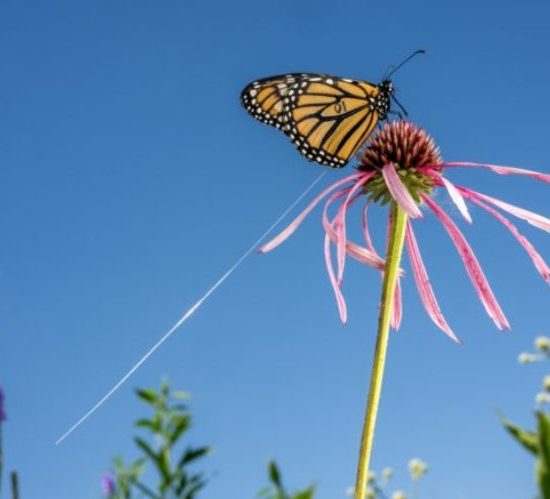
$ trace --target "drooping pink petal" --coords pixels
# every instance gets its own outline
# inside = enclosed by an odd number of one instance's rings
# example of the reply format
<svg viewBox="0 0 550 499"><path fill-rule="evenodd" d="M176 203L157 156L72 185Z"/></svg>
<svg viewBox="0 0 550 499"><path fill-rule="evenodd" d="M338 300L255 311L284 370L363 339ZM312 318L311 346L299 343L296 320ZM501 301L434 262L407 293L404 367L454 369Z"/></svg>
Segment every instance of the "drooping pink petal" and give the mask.
<svg viewBox="0 0 550 499"><path fill-rule="evenodd" d="M346 243L347 254L361 263L365 264L378 270L383 270L385 263L383 259L378 256L371 253L368 249L348 240Z"/></svg>
<svg viewBox="0 0 550 499"><path fill-rule="evenodd" d="M362 251L369 250L369 256L371 259L373 254L382 264L381 266L377 266L370 264L370 266L374 266L379 270L383 271L385 267L385 260L381 257L380 257L373 244L370 236L370 232L368 228L367 212L368 210L369 200L365 204L363 212L362 223L363 232L367 246L366 248L358 246ZM404 270L400 267L398 276L402 277L405 273ZM351 253L348 247L348 254L355 258Z"/></svg>
<svg viewBox="0 0 550 499"><path fill-rule="evenodd" d="M269 242L260 247L258 251L261 253L267 253L279 245L292 235L307 216L317 205L323 198L335 189L364 175L364 173L355 173L344 178L330 185L314 198L312 202L301 212L295 220L288 225L285 229Z"/></svg>
<svg viewBox="0 0 550 499"><path fill-rule="evenodd" d="M346 244L347 239L346 232L346 216L348 208L351 206L352 202L358 199L354 197L362 188L367 181L374 176L375 172L367 172L363 177L356 179L355 183L348 193L340 208L334 221L336 230L338 234L337 251L337 266L338 272L337 276L338 282L342 282L345 266Z"/></svg>
<svg viewBox="0 0 550 499"><path fill-rule="evenodd" d="M413 218L421 218L422 214L417 204L400 178L393 164L388 162L382 169L382 173L386 184L393 198L408 215Z"/></svg>
<svg viewBox="0 0 550 499"><path fill-rule="evenodd" d="M365 203L362 215L362 228L365 241L368 249L374 254L378 254L372 242L368 225L368 221L367 214L370 201L367 200Z"/></svg>
<svg viewBox="0 0 550 499"><path fill-rule="evenodd" d="M329 277L335 296L341 321L345 325L347 321L347 308L346 303L335 276L334 270L332 264L330 249L330 242L329 235L326 233L325 238L324 246L325 260Z"/></svg>
<svg viewBox="0 0 550 499"><path fill-rule="evenodd" d="M458 189L470 199L480 199L489 203L517 217L526 221L530 224L540 229L550 233L550 219L541 215L517 206L478 192L462 187Z"/></svg>
<svg viewBox="0 0 550 499"><path fill-rule="evenodd" d="M428 315L437 326L454 341L461 343L446 321L442 313L434 293L422 258L419 249L412 225L409 220L407 224L406 235L406 245L408 254L417 288L422 302Z"/></svg>
<svg viewBox="0 0 550 499"><path fill-rule="evenodd" d="M441 222L454 243L463 261L468 274L473 285L477 292L480 299L488 314L493 320L499 329L510 329L509 324L501 308L496 299L481 267L473 251L463 235L448 215L431 199L426 195L422 194L422 198Z"/></svg>
<svg viewBox="0 0 550 499"><path fill-rule="evenodd" d="M441 180L447 191L451 199L459 211L462 215L471 225L472 219L467 207L466 203L462 195L458 189L454 185L454 184L447 179L441 176Z"/></svg>
<svg viewBox="0 0 550 499"><path fill-rule="evenodd" d="M346 244L346 249L349 255L362 263L375 268L379 270L383 270L385 266L385 261L377 254L370 251L366 248L359 245L347 239ZM328 218L328 209L333 202L347 194L349 188L333 193L326 202L323 210L322 219L323 227L331 242L337 245L339 236L333 225Z"/></svg>
<svg viewBox="0 0 550 499"><path fill-rule="evenodd" d="M488 212L503 224L512 234L518 241L528 254L537 270L548 284L550 284L550 269L542 257L528 239L522 235L514 224L499 212L479 199L473 198L470 200Z"/></svg>
<svg viewBox="0 0 550 499"><path fill-rule="evenodd" d="M359 261L380 270L382 274L385 268L385 261L375 253L366 248L347 240L346 245L347 254L355 258ZM346 188L331 195L326 202L323 211L322 219L327 238L336 245L340 236L335 227L337 221L336 217L331 222L328 217L328 211L332 203L348 194L350 189ZM335 278L330 257L330 243L327 248L327 239L325 239L325 256L330 280L335 294L341 317L346 317L347 312L345 308L345 303L340 288L341 282ZM400 327L402 312L401 293L401 289L396 289L395 300L392 316L392 326L396 329ZM402 270L399 268L399 275L402 276Z"/></svg>
<svg viewBox="0 0 550 499"><path fill-rule="evenodd" d="M398 277L396 282L396 286L394 294L394 301L392 311L391 322L391 326L395 331L399 330L401 325L402 319L402 311L403 309L402 302L401 279Z"/></svg>
<svg viewBox="0 0 550 499"><path fill-rule="evenodd" d="M473 162L447 162L442 165L445 167L472 167L485 168L502 175L514 174L531 177L535 179L546 183L550 183L550 175L548 174L530 170L513 167L489 164Z"/></svg>

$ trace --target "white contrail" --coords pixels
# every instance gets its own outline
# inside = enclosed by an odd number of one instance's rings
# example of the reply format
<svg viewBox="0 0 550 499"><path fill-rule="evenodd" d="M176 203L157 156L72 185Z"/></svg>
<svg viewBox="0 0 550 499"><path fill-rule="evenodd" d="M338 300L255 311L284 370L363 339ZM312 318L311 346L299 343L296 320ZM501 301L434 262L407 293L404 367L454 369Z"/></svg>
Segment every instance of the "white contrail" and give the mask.
<svg viewBox="0 0 550 499"><path fill-rule="evenodd" d="M142 356L120 380L87 412L63 434L56 440L55 445L59 444L79 427L111 397L131 376L162 344L196 312L216 289L232 274L272 231L288 214L311 190L328 172L323 172L276 220L216 282L210 287L194 305L190 307L172 327Z"/></svg>

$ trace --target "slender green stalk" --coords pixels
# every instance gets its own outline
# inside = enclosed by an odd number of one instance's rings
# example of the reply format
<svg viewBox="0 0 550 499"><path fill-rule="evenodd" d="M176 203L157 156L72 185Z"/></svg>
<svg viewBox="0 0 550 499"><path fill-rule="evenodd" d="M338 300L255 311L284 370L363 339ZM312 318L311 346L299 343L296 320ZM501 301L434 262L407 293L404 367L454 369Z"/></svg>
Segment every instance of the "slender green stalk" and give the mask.
<svg viewBox="0 0 550 499"><path fill-rule="evenodd" d="M19 499L19 491L18 476L16 471L12 471L10 475L11 479L12 499Z"/></svg>
<svg viewBox="0 0 550 499"><path fill-rule="evenodd" d="M376 346L373 361L368 399L363 427L355 489L355 499L365 499L368 480L368 472L374 437L376 419L379 405L389 336L391 317L394 305L394 298L399 268L404 244L407 215L396 203L392 201L391 210L392 224L388 242L379 319Z"/></svg>

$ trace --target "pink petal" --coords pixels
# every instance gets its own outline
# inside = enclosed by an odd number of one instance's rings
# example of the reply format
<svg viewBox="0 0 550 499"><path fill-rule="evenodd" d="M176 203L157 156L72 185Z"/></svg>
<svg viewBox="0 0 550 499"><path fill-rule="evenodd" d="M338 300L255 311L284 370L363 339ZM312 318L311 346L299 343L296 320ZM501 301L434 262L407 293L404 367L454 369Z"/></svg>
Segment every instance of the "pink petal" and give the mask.
<svg viewBox="0 0 550 499"><path fill-rule="evenodd" d="M451 199L459 211L466 220L471 224L472 220L465 201L459 190L447 179L441 176L441 180L446 188L448 192Z"/></svg>
<svg viewBox="0 0 550 499"><path fill-rule="evenodd" d="M374 176L374 172L370 172L358 179L348 193L334 221L338 233L337 250L338 281L342 283L345 265L346 245L346 216L348 208L359 198L353 198L357 193L372 176Z"/></svg>
<svg viewBox="0 0 550 499"><path fill-rule="evenodd" d="M267 253L279 245L292 235L307 216L327 194L344 184L362 176L366 174L362 173L355 173L344 178L332 184L325 189L318 195L314 199L300 214L293 222L286 227L283 231L270 241L258 249L259 253Z"/></svg>
<svg viewBox="0 0 550 499"><path fill-rule="evenodd" d="M335 295L339 313L342 323L346 325L347 319L347 310L346 303L335 276L332 264L330 249L330 240L328 234L326 234L325 237L324 247L325 259L328 273L331 284Z"/></svg>
<svg viewBox="0 0 550 499"><path fill-rule="evenodd" d="M402 299L401 284L399 276L397 279L395 291L394 296L394 300L392 312L391 323L391 327L395 330L399 330L401 325L402 319Z"/></svg>
<svg viewBox="0 0 550 499"><path fill-rule="evenodd" d="M499 329L510 329L509 324L493 293L491 288L476 257L468 243L458 228L446 213L431 199L422 193L422 198L432 210L443 225L454 243L463 261L470 279L476 290L480 299L488 314L493 320Z"/></svg>
<svg viewBox="0 0 550 499"><path fill-rule="evenodd" d="M349 255L362 263L383 271L386 262L378 255L359 245L348 240L346 243L346 248ZM323 212L322 219L324 230L332 242L337 245L339 240L339 235L328 218L328 210L331 204L337 199L342 197L348 193L349 189L343 189L335 193L327 200Z"/></svg>
<svg viewBox="0 0 550 499"><path fill-rule="evenodd" d="M515 216L526 221L530 224L540 229L550 233L550 219L538 214L503 201L475 191L460 186L459 190L464 194L471 199L480 199L486 201Z"/></svg>
<svg viewBox="0 0 550 499"><path fill-rule="evenodd" d="M447 323L442 313L432 288L424 263L419 250L416 238L413 231L412 225L409 220L407 224L406 237L406 241L407 251L413 272L413 274L420 297L427 313L434 323L453 340L459 343L461 342Z"/></svg>
<svg viewBox="0 0 550 499"><path fill-rule="evenodd" d="M550 175L535 171L512 167L473 162L449 162L442 165L445 167L474 167L485 168L502 175L513 174L527 176L546 183L550 183Z"/></svg>
<svg viewBox="0 0 550 499"><path fill-rule="evenodd" d="M362 263L374 268L378 270L383 270L385 266L384 260L377 255L375 255L368 250L368 249L348 240L346 243L346 249L349 256L357 260ZM332 235L328 235L330 236L332 241Z"/></svg>
<svg viewBox="0 0 550 499"><path fill-rule="evenodd" d="M550 284L550 269L544 260L527 238L522 235L514 224L500 213L480 200L472 197L472 202L476 204L491 214L498 220L511 232L528 254L537 270L546 282Z"/></svg>
<svg viewBox="0 0 550 499"><path fill-rule="evenodd" d="M383 167L382 172L385 181L389 191L394 199L405 212L412 218L421 218L422 214L417 204L400 178L393 164L389 163Z"/></svg>
<svg viewBox="0 0 550 499"><path fill-rule="evenodd" d="M364 207L362 217L362 226L364 238L368 248L372 253L377 255L376 249L375 249L371 239L370 232L368 226L367 214L368 208L370 201L367 201Z"/></svg>
<svg viewBox="0 0 550 499"><path fill-rule="evenodd" d="M368 249L369 255L373 255L381 261L383 266L375 267L382 271L383 271L385 267L385 263L384 259L380 257L373 244L369 233L367 217L368 206L370 203L368 200L364 207L362 220L362 224L363 232L367 246L367 248L357 246L364 251ZM405 274L403 269L401 267L399 270L399 276L401 277ZM353 256L350 252L348 247L348 255ZM375 265L369 264L373 267Z"/></svg>

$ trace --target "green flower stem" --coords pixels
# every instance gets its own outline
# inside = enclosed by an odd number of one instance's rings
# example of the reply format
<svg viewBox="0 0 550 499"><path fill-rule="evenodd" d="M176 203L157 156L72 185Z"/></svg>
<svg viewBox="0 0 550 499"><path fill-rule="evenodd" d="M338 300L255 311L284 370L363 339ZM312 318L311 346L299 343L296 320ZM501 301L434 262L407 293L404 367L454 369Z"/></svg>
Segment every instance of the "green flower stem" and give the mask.
<svg viewBox="0 0 550 499"><path fill-rule="evenodd" d="M389 334L399 267L403 250L407 220L407 214L393 201L391 207L391 216L392 224L387 248L386 267L384 274L377 338L373 362L368 399L363 427L355 489L355 499L365 499L368 480L368 472L374 437L376 419L379 405L388 344Z"/></svg>
<svg viewBox="0 0 550 499"><path fill-rule="evenodd" d="M19 499L19 489L18 476L16 471L12 471L10 475L11 480L12 498L13 499Z"/></svg>

